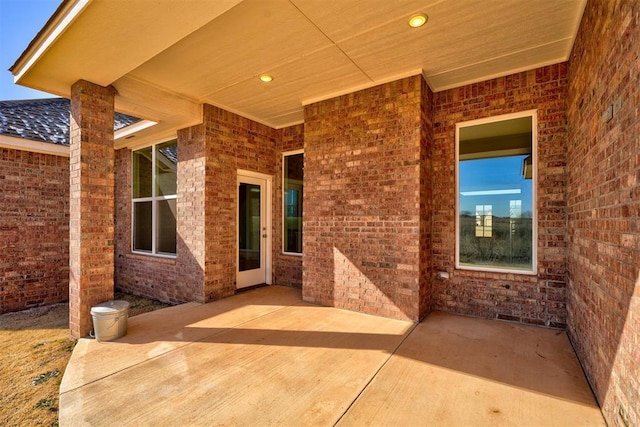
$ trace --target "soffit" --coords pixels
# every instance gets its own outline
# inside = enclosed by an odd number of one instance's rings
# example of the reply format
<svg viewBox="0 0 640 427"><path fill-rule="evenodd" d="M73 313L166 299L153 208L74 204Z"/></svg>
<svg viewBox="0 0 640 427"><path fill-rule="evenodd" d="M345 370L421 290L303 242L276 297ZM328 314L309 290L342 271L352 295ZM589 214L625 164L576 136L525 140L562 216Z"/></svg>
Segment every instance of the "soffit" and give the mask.
<svg viewBox="0 0 640 427"><path fill-rule="evenodd" d="M486 139L511 135L526 134L532 133L532 119L530 115L522 117L499 120L486 123L470 125L461 127L459 131L460 135L460 141L464 141L482 139Z"/></svg>
<svg viewBox="0 0 640 427"><path fill-rule="evenodd" d="M54 44L21 79L20 83L58 94L76 80L82 78L103 85L113 84L119 92L115 103L120 111L176 127L197 122L200 103L211 103L274 127L282 127L303 121L303 105L422 72L433 92L562 61L568 59L586 0L463 0L449 1L427 0L248 0L163 2L161 7L149 7L146 1L115 2L107 0L92 0ZM430 19L424 27L412 30L407 24L408 17L417 12L427 13ZM265 85L256 79L262 72L273 75L274 81Z"/></svg>
<svg viewBox="0 0 640 427"><path fill-rule="evenodd" d="M186 8L184 2L164 1L161 7L151 7L149 2L136 0L130 1L95 0L73 0L64 2L50 22L55 27L49 28L45 27L12 69L16 75L28 56L30 49L35 56L39 48L46 50L37 57L37 63L25 72L20 82L48 89L54 89L53 93L63 92L68 96L70 85L80 79L90 77L92 82L104 86L108 85L178 41L229 9L242 0L191 0ZM55 38L53 42L47 44L47 38ZM56 36L56 28L62 33Z"/></svg>

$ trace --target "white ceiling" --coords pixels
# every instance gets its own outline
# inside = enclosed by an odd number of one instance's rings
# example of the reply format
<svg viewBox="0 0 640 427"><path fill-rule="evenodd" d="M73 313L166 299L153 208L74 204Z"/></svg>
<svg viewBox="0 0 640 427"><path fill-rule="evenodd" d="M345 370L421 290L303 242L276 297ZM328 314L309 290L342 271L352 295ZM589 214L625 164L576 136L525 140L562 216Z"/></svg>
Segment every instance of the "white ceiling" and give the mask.
<svg viewBox="0 0 640 427"><path fill-rule="evenodd" d="M67 0L48 25L12 69L19 83L65 96L73 82L83 79L105 86L111 84L117 88L116 109L160 123L140 133L141 141L200 121L200 103L210 103L277 128L301 122L306 104L422 72L433 92L567 60L587 0L203 0L150 2L142 0ZM430 17L424 28L412 29L407 25L408 17L417 12L425 13ZM262 83L257 78L264 72L274 77L272 83Z"/></svg>

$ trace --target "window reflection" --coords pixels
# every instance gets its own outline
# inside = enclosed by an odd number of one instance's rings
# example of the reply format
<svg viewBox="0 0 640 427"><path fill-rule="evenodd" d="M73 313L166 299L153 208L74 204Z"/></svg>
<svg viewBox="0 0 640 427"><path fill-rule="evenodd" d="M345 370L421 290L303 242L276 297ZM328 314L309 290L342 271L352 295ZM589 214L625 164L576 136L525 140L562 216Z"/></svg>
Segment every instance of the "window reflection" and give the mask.
<svg viewBox="0 0 640 427"><path fill-rule="evenodd" d="M516 270L533 270L533 192L534 186L532 170L532 116L516 119L460 128L458 160L459 207L458 258L460 267L480 267Z"/></svg>
<svg viewBox="0 0 640 427"><path fill-rule="evenodd" d="M284 156L284 186L283 203L284 229L283 248L284 252L293 253L302 253L302 229L304 170L303 165L304 161L303 157L303 153L299 153Z"/></svg>

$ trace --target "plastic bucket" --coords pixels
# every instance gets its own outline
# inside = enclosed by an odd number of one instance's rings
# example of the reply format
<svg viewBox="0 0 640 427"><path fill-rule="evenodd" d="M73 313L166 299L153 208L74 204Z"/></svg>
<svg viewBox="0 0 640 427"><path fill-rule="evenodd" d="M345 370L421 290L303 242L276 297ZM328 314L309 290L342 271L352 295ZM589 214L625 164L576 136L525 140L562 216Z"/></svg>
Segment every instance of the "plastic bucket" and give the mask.
<svg viewBox="0 0 640 427"><path fill-rule="evenodd" d="M111 341L126 335L129 303L127 301L115 300L99 304L91 308L91 312L94 329L93 329L96 340L101 341Z"/></svg>

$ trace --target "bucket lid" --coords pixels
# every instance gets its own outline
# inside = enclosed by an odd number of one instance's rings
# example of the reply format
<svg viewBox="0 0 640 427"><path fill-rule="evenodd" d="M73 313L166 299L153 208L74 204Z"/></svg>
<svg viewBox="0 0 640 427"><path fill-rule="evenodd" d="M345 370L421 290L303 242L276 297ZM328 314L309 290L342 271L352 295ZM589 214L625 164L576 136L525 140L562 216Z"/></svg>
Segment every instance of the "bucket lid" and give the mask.
<svg viewBox="0 0 640 427"><path fill-rule="evenodd" d="M114 314L128 309L129 305L128 301L118 300L114 300L112 301L108 301L97 305L91 308L91 314Z"/></svg>

